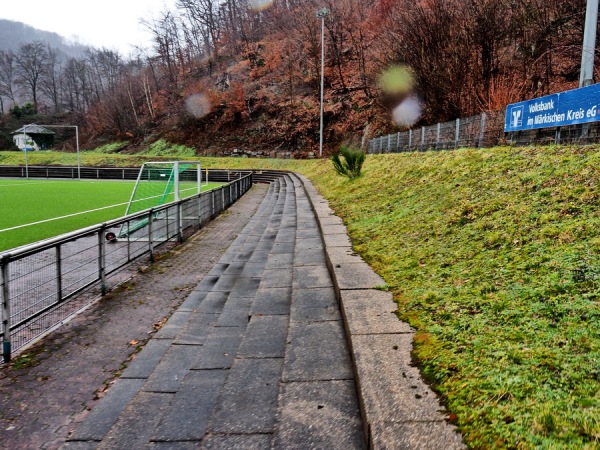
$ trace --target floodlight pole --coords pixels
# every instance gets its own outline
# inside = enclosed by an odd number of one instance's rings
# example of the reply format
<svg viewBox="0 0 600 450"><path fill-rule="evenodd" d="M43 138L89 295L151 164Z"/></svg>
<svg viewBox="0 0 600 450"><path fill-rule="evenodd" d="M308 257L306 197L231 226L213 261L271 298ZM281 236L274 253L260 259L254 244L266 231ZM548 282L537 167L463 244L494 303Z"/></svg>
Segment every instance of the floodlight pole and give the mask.
<svg viewBox="0 0 600 450"><path fill-rule="evenodd" d="M324 71L325 49L324 42L325 18L329 13L329 9L324 8L316 12L316 17L321 19L322 24L321 31L321 69L320 92L320 139L319 156L322 157L323 151L323 135L324 121L323 117L324 113Z"/></svg>
<svg viewBox="0 0 600 450"><path fill-rule="evenodd" d="M593 82L594 61L595 57L596 37L597 22L598 18L599 0L587 0L586 14L584 35L581 66L580 75L580 87L584 87L592 84Z"/></svg>
<svg viewBox="0 0 600 450"><path fill-rule="evenodd" d="M596 38L599 0L587 0L585 23L581 63L579 87L585 87L593 84ZM581 138L587 139L589 135L589 130L590 124L582 124L581 134ZM557 141L559 137L560 127L557 130Z"/></svg>

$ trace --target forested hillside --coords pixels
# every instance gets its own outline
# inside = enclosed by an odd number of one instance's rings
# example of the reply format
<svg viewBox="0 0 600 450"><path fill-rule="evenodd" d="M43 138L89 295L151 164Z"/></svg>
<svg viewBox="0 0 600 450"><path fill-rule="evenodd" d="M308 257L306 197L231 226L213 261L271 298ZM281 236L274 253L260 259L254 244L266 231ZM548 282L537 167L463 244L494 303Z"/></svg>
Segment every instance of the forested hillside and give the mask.
<svg viewBox="0 0 600 450"><path fill-rule="evenodd" d="M132 146L162 137L197 148L199 152L217 153L238 147L264 151L289 150L300 156L318 148L321 39L321 20L314 15L325 6L330 12L325 18L325 106L326 146L331 150L344 140L355 140L399 129L392 119L391 109L407 95L382 95L380 75L391 66L405 63L415 75L414 95L418 95L423 106L421 123L433 123L496 109L512 102L577 86L586 1L530 0L335 0L178 0L176 10L163 12L159 17L143 22L154 36L154 52L128 62L112 51L92 50L84 58L53 59L47 49L37 88L18 65L33 58L31 48L0 53L0 89L5 95L17 89L26 93L37 108L72 113L84 127L83 136L92 144L99 141L128 140Z"/></svg>

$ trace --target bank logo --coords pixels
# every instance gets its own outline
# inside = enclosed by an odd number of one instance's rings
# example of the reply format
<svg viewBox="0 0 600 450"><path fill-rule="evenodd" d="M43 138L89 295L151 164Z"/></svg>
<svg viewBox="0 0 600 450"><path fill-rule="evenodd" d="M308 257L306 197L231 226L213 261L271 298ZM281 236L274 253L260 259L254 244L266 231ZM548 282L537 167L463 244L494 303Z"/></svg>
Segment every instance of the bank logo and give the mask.
<svg viewBox="0 0 600 450"><path fill-rule="evenodd" d="M511 107L510 120L510 127L512 128L516 128L521 127L523 123L524 107L523 105L519 106L516 106L512 108Z"/></svg>

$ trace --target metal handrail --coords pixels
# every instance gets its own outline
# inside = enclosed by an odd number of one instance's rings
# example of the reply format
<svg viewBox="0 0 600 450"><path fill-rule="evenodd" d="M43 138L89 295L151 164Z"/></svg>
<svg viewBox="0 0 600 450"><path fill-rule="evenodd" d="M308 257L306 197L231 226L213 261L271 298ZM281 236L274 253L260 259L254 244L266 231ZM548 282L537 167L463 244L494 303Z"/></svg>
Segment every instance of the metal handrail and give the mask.
<svg viewBox="0 0 600 450"><path fill-rule="evenodd" d="M244 194L253 184L253 175L249 173L215 189L180 200L28 245L0 253L0 306L2 321L0 325L0 338L4 363L10 361L12 353L30 343L84 306L70 304L79 294L98 284L102 295L109 291L108 278L141 257L148 255L153 262L155 249L168 242L183 242L186 232L201 228ZM107 233L123 224L128 224L141 218L147 218L148 226L130 233L123 239L107 241Z"/></svg>

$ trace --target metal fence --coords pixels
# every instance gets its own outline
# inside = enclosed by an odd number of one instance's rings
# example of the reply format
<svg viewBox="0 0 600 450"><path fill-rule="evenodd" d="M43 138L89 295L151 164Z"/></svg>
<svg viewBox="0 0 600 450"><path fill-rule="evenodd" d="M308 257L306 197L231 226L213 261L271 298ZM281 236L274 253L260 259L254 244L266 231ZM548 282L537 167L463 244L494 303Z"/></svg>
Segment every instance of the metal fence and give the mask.
<svg viewBox="0 0 600 450"><path fill-rule="evenodd" d="M139 175L140 167L127 167L123 168L113 167L88 167L66 166L27 166L22 165L14 166L4 166L0 165L0 178L70 179L99 180L126 180L135 181ZM250 171L245 170L215 169L202 169L202 175L203 181L211 181L228 182L239 177L241 173L247 173Z"/></svg>
<svg viewBox="0 0 600 450"><path fill-rule="evenodd" d="M462 147L485 147L497 145L503 136L504 118L503 112L493 112L433 125L410 130L376 138L370 140L368 152L373 154L409 151L419 151L452 149Z"/></svg>
<svg viewBox="0 0 600 450"><path fill-rule="evenodd" d="M94 288L103 294L123 280L118 274L134 261L146 256L153 260L156 250L168 243L181 242L241 197L252 186L253 178L251 172L219 188L182 200L151 209L24 247L0 253L0 301L2 317L0 328L3 361L8 362L14 352L42 335L88 304L83 304L79 299L82 293ZM106 240L110 233L123 237L113 240ZM140 219L148 222L143 227L139 228Z"/></svg>
<svg viewBox="0 0 600 450"><path fill-rule="evenodd" d="M79 178L84 179L123 180L130 180L135 181L139 174L140 168L89 167L41 166L0 166L0 177L22 178L75 179Z"/></svg>
<svg viewBox="0 0 600 450"><path fill-rule="evenodd" d="M368 152L372 154L453 149L464 147L482 148L505 144L510 145L585 143L600 142L600 123L538 129L509 133L504 132L505 111L503 110L455 120L374 138L369 141Z"/></svg>

